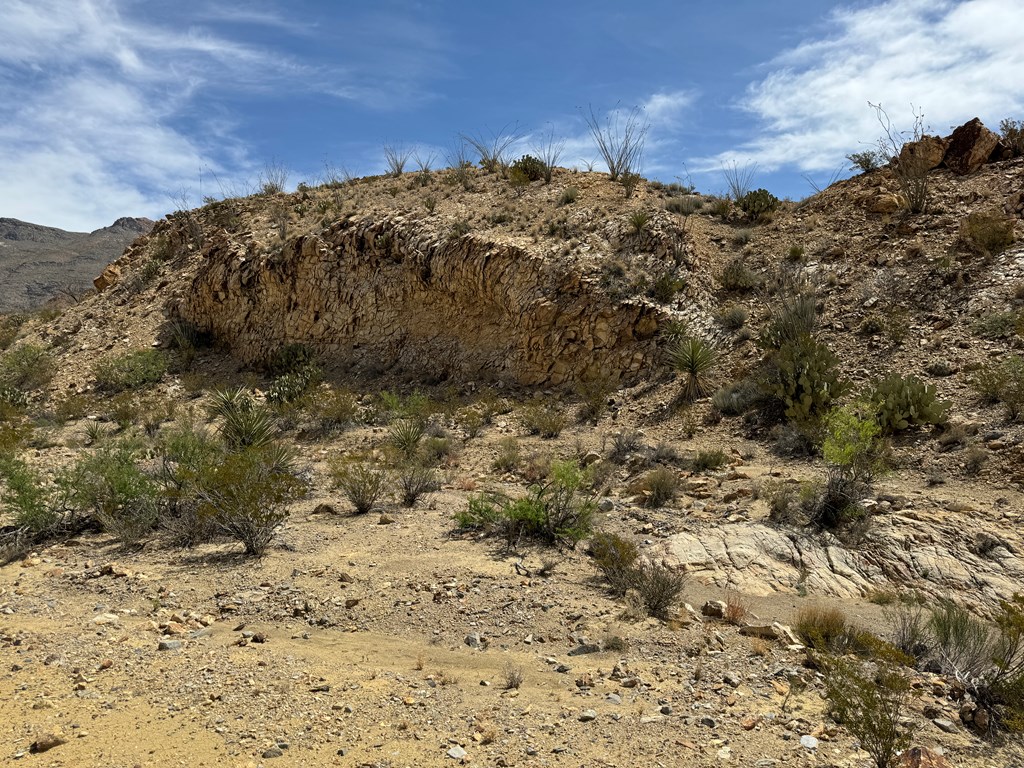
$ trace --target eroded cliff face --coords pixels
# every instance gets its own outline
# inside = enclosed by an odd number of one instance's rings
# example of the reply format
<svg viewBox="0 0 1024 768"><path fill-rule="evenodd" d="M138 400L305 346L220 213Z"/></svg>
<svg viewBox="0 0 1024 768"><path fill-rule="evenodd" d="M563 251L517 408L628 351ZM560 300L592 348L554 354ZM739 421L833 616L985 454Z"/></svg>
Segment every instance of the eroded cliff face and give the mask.
<svg viewBox="0 0 1024 768"><path fill-rule="evenodd" d="M516 246L483 241L468 235L456 238L442 236L418 222L394 218L337 222L319 234L290 239L278 252L258 254L238 241L222 237L207 244L189 290L168 302L168 314L185 320L231 345L232 353L246 363L259 363L283 344L299 342L308 345L328 360L372 371L395 370L415 371L422 377L454 377L532 386L556 386L598 377L623 382L636 381L655 364L658 310L641 302L615 302L577 273Z"/></svg>

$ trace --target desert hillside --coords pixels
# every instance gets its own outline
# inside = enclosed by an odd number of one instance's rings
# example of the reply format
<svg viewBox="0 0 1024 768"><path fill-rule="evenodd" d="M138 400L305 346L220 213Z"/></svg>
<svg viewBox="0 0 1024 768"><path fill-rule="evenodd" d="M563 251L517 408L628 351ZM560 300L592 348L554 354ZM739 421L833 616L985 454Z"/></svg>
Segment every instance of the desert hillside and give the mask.
<svg viewBox="0 0 1024 768"><path fill-rule="evenodd" d="M58 313L4 319L0 380L2 508L0 751L29 765L639 765L1004 766L1024 764L1024 460L1024 156L957 145L957 133L794 203L748 187L717 198L680 186L553 168L528 158L488 171L474 165L347 180L224 200L166 217L96 276L96 291Z"/></svg>
<svg viewBox="0 0 1024 768"><path fill-rule="evenodd" d="M33 309L54 298L66 299L83 294L91 287L91 281L102 268L121 253L125 247L152 227L153 221L140 218L121 218L109 226L87 233L68 232L60 229L32 224L9 218L0 218L0 311L5 313Z"/></svg>

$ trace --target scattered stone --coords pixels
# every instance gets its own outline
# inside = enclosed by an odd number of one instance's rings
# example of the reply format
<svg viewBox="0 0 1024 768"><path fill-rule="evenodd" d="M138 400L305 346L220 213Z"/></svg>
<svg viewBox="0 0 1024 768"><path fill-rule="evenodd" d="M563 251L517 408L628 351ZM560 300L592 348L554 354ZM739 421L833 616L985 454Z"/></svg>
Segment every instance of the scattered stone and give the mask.
<svg viewBox="0 0 1024 768"><path fill-rule="evenodd" d="M622 703L622 699L620 695L615 693L611 693L606 696L606 701L617 705Z"/></svg>
<svg viewBox="0 0 1024 768"><path fill-rule="evenodd" d="M800 737L800 743L803 748L810 750L816 750L819 744L818 739L810 735L804 735Z"/></svg>
<svg viewBox="0 0 1024 768"><path fill-rule="evenodd" d="M486 643L485 639L478 633L471 633L464 638L464 643L471 648L478 649L482 649L485 647Z"/></svg>
<svg viewBox="0 0 1024 768"><path fill-rule="evenodd" d="M713 618L724 619L728 605L724 601L718 600L708 600L702 607L701 613L705 616Z"/></svg>
<svg viewBox="0 0 1024 768"><path fill-rule="evenodd" d="M659 712L663 715L667 716L672 714L673 710L671 705L665 704L660 707Z"/></svg>
<svg viewBox="0 0 1024 768"><path fill-rule="evenodd" d="M183 645L182 641L178 640L162 640L158 642L158 651L177 651L182 649Z"/></svg>
<svg viewBox="0 0 1024 768"><path fill-rule="evenodd" d="M731 687L736 688L741 684L742 680L739 675L733 672L727 672L723 677L723 681Z"/></svg>
<svg viewBox="0 0 1024 768"><path fill-rule="evenodd" d="M597 717L597 712L592 709L586 709L581 712L578 718L579 722L589 722L595 720Z"/></svg>
<svg viewBox="0 0 1024 768"><path fill-rule="evenodd" d="M944 732L952 734L957 732L957 727L952 721L944 718L933 718L932 721L934 725Z"/></svg>
<svg viewBox="0 0 1024 768"><path fill-rule="evenodd" d="M65 739L53 733L46 733L35 740L30 746L29 751L36 754L45 752L65 743Z"/></svg>
<svg viewBox="0 0 1024 768"><path fill-rule="evenodd" d="M709 716L704 716L699 721L700 725L704 726L708 728L713 729L717 727L717 723L715 719Z"/></svg>
<svg viewBox="0 0 1024 768"><path fill-rule="evenodd" d="M279 746L275 746L266 750L262 753L262 757L267 759L280 757L283 756L283 751Z"/></svg>
<svg viewBox="0 0 1024 768"><path fill-rule="evenodd" d="M457 760L461 760L467 757L468 753L465 749L460 746L456 745L447 751L447 756L453 759Z"/></svg>

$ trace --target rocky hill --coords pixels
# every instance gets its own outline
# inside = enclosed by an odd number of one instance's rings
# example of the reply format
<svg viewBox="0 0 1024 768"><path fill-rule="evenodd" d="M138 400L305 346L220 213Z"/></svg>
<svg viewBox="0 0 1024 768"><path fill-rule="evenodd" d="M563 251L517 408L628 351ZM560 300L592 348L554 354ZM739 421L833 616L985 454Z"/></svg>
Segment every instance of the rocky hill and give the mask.
<svg viewBox="0 0 1024 768"><path fill-rule="evenodd" d="M154 222L143 218L120 218L111 225L88 233L69 232L55 228L36 225L9 218L0 218L0 312L11 312L35 308L61 293L77 297L92 287L92 280L104 266L119 255L127 245L150 230Z"/></svg>
<svg viewBox="0 0 1024 768"><path fill-rule="evenodd" d="M0 362L0 452L7 565L0 567L0 645L13 661L0 670L0 712L12 758L42 751L73 764L166 764L184 757L201 764L388 765L869 765L883 741L905 766L1022 766L1020 690L1024 690L1024 541L1024 198L1024 162L973 126L974 138L922 143L924 204L915 212L898 162L843 181L797 204L756 191L729 201L643 180L631 196L603 174L554 169L550 181L464 166L222 201L160 221L96 277L98 291L55 317L6 320ZM145 720L145 747L123 735Z"/></svg>

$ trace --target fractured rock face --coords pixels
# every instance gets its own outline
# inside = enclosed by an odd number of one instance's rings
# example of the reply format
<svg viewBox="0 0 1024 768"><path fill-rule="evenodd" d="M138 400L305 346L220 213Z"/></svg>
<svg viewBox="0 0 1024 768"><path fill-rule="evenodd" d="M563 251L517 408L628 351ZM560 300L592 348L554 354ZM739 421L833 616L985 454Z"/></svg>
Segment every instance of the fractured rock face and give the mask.
<svg viewBox="0 0 1024 768"><path fill-rule="evenodd" d="M950 137L944 160L945 166L957 174L966 175L977 170L987 162L999 143L999 136L986 127L977 117L956 129Z"/></svg>
<svg viewBox="0 0 1024 768"><path fill-rule="evenodd" d="M918 141L904 144L899 154L898 163L901 168L911 169L917 172L926 172L936 168L942 163L951 139L934 136L924 136Z"/></svg>
<svg viewBox="0 0 1024 768"><path fill-rule="evenodd" d="M327 359L370 370L410 370L422 378L451 376L534 386L557 385L599 377L616 381L634 381L655 363L658 311L643 303L616 303L577 275L515 246L483 242L471 237L445 238L397 218L380 221L341 221L319 235L297 238L275 254L254 255L224 237L209 244L189 291L168 303L167 312L230 342L233 354L250 363L259 363L285 343L303 342Z"/></svg>

